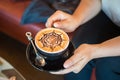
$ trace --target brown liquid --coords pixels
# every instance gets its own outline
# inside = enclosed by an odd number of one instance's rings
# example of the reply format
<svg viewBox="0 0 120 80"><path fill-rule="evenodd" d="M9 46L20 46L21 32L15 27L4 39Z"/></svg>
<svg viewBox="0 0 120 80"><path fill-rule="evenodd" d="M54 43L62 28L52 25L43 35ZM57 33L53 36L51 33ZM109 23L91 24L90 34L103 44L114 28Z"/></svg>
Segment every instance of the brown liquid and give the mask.
<svg viewBox="0 0 120 80"><path fill-rule="evenodd" d="M66 49L69 43L69 38L67 34L61 30L53 28L46 28L48 29L44 29L37 33L37 35L35 37L35 43L37 47L41 50L45 52L52 53L58 52L63 50Z"/></svg>

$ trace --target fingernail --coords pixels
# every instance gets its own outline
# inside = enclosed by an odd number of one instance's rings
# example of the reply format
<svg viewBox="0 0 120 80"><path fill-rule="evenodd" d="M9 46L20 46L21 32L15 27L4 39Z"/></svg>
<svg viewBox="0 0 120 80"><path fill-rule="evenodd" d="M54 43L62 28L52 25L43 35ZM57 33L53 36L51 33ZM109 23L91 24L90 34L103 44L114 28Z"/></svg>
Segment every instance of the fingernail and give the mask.
<svg viewBox="0 0 120 80"><path fill-rule="evenodd" d="M58 27L58 24L56 23L53 24L54 27Z"/></svg>
<svg viewBox="0 0 120 80"><path fill-rule="evenodd" d="M68 68L69 66L70 65L64 64L64 68Z"/></svg>
<svg viewBox="0 0 120 80"><path fill-rule="evenodd" d="M64 64L64 68L67 68L71 66L72 64L69 62L70 63L66 62Z"/></svg>

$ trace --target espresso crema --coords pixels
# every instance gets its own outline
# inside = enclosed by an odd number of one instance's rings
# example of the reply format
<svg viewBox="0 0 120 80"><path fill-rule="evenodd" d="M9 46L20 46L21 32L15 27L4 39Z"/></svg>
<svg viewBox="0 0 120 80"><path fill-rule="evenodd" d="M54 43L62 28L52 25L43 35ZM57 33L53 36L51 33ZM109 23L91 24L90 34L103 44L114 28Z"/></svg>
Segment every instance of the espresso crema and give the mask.
<svg viewBox="0 0 120 80"><path fill-rule="evenodd" d="M42 50L44 52L51 53L55 53L60 52L64 50L68 47L69 43L69 38L67 34L63 31L59 29L53 28L47 28L45 29L44 29L38 32L35 37L35 43L38 49Z"/></svg>

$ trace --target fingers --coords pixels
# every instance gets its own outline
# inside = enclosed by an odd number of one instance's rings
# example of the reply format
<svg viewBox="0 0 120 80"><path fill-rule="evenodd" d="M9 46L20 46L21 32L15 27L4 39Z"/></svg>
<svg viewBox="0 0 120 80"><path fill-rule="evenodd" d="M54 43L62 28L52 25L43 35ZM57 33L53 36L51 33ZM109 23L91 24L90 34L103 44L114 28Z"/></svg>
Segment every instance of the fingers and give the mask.
<svg viewBox="0 0 120 80"><path fill-rule="evenodd" d="M71 67L63 70L62 70L55 72L49 72L52 74L66 74L72 72L74 70L74 66Z"/></svg>
<svg viewBox="0 0 120 80"><path fill-rule="evenodd" d="M72 72L76 73L79 73L87 63L88 62L83 62L86 60L82 61L78 63L78 67L76 67L76 69Z"/></svg>
<svg viewBox="0 0 120 80"><path fill-rule="evenodd" d="M75 64L70 67L63 70L62 70L55 72L49 72L52 74L65 74L75 71L73 70L77 70L76 69L79 64L80 63L77 63Z"/></svg>
<svg viewBox="0 0 120 80"><path fill-rule="evenodd" d="M90 55L91 49L88 48L90 47L86 47L89 45L83 45L79 47L75 50L75 51L73 56L66 61L65 61L64 65L63 65L66 69L56 72L50 72L53 74L66 74L71 72L78 73L82 70L85 65L91 60L91 53Z"/></svg>
<svg viewBox="0 0 120 80"><path fill-rule="evenodd" d="M46 23L46 27L52 27L54 25L54 27L59 27L59 28L63 26L64 25L60 25L65 23L62 21L64 21L68 19L69 16L70 18L70 15L66 13L59 10L57 11L52 15L49 17ZM56 24L54 24L54 23L55 23ZM67 24L68 24L68 23L67 22Z"/></svg>
<svg viewBox="0 0 120 80"><path fill-rule="evenodd" d="M53 25L53 23L61 21L62 19L63 14L62 11L56 11L54 14L49 17L46 23L46 27L52 27ZM56 25L53 26L56 27Z"/></svg>
<svg viewBox="0 0 120 80"><path fill-rule="evenodd" d="M62 21L54 22L53 25L55 28L58 28L66 32L72 32L70 31L67 29L66 30L66 26L69 26L66 24L67 22L63 20Z"/></svg>
<svg viewBox="0 0 120 80"><path fill-rule="evenodd" d="M61 21L56 21L58 22L54 22L53 25L53 26L57 28L57 27L60 28L63 26Z"/></svg>
<svg viewBox="0 0 120 80"><path fill-rule="evenodd" d="M75 50L74 55L71 57L66 61L65 62L63 66L66 68L67 68L80 61L84 59L84 55L83 57L80 52L81 51Z"/></svg>
<svg viewBox="0 0 120 80"><path fill-rule="evenodd" d="M82 60L86 57L90 58L90 52L88 48L85 47L89 45L85 44L80 46L74 51L74 55L70 58L64 63L64 67L67 68L76 63Z"/></svg>
<svg viewBox="0 0 120 80"><path fill-rule="evenodd" d="M56 11L54 14L49 17L46 23L46 27L50 27L48 28L53 27L61 29L66 32L73 32L76 28L77 27L75 19L74 21L73 18L74 20L73 16L67 13L60 11Z"/></svg>
<svg viewBox="0 0 120 80"><path fill-rule="evenodd" d="M77 63L68 68L66 68L66 69L55 72L49 72L52 74L66 74L71 72L78 73L80 72L85 65L86 63L85 64L83 59L82 61L80 61Z"/></svg>
<svg viewBox="0 0 120 80"><path fill-rule="evenodd" d="M57 17L53 18L52 17L52 16L49 18L48 19L45 25L47 26L45 27L51 28L49 27L53 27L53 23L57 20L55 18ZM54 27L55 27L55 26L54 25Z"/></svg>

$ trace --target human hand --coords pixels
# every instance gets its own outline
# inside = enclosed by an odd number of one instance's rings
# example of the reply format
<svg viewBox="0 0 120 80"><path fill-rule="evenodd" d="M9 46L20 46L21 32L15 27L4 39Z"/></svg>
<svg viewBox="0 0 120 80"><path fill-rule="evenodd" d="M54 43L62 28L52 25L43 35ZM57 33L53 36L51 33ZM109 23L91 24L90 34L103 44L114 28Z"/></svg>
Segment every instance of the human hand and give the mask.
<svg viewBox="0 0 120 80"><path fill-rule="evenodd" d="M16 76L12 76L12 78L11 76L9 80L16 80Z"/></svg>
<svg viewBox="0 0 120 80"><path fill-rule="evenodd" d="M57 10L59 11L56 11L53 15L49 17L46 23L46 27L50 27L54 26L55 28L59 28L65 31L66 32L73 32L79 25L76 18L75 17L75 16L68 14L64 12Z"/></svg>
<svg viewBox="0 0 120 80"><path fill-rule="evenodd" d="M49 73L56 74L66 74L72 72L76 73L80 72L83 68L90 60L94 58L94 54L95 54L97 50L97 46L96 45L82 44L82 45L78 47L75 51L73 56L66 61L65 61L64 65L65 69L63 70L61 70L57 72L51 72Z"/></svg>

